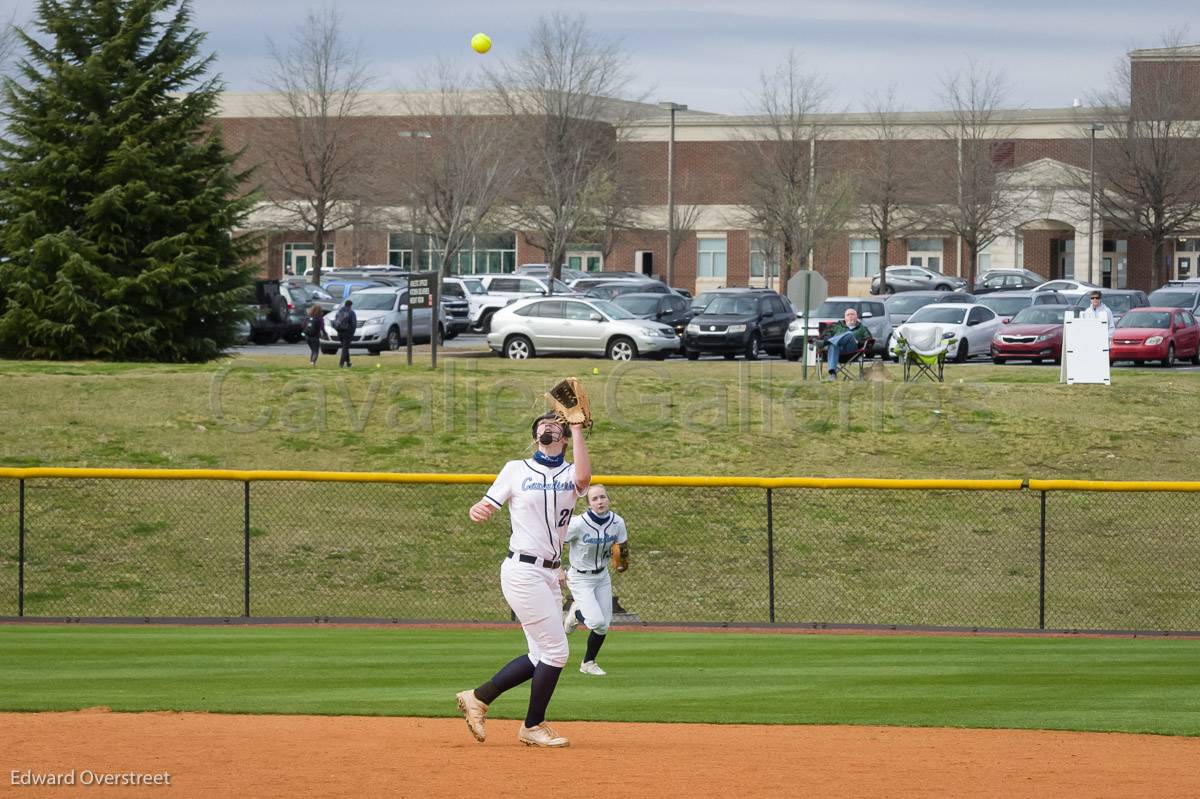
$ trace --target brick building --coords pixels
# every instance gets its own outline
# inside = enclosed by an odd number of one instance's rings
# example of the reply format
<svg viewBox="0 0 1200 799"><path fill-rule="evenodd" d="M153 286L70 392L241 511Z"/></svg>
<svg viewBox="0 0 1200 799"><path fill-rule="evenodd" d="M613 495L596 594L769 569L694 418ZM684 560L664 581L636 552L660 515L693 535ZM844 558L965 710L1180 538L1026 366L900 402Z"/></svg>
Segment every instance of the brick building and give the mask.
<svg viewBox="0 0 1200 799"><path fill-rule="evenodd" d="M1101 118L1112 118L1112 109L1076 108L1000 111L990 121L998 135L992 146L993 158L1006 170L1008 189L1021 195L1020 209L1003 232L982 251L977 267L1024 266L1052 279L1071 276L1104 286L1156 289L1151 241L1118 229L1097 210L1089 225L1090 203L1086 186L1092 145L1088 127ZM736 285L777 285L775 255L750 231L743 204L748 190L744 155L750 141L763 136L761 120L751 117L680 111L674 119L675 206L692 208L696 223L684 234L675 259L673 284L694 291ZM399 112L403 97L376 94L354 120L356 138L370 142L374 151L370 195L374 207L361 223L335 232L326 253L326 265L411 264L414 250L403 190L406 166L420 156L420 144L402 132L422 129L421 118ZM669 115L653 106L646 106L619 130L619 156L624 169L640 178L640 225L620 233L607 249L596 242L574 242L569 249L568 265L583 269L635 270L663 277L667 261L667 164ZM1187 120L1200 118L1200 46L1132 51L1129 64L1132 108L1153 108L1169 75ZM853 218L843 231L812 252L812 266L827 276L830 292L864 294L880 266L878 241L867 223ZM228 94L219 115L227 144L259 167L258 180L272 192L270 165L280 122L261 112L255 95ZM274 209L264 204L250 222L265 232L262 266L265 274L304 273L315 257L310 233L284 230ZM817 164L851 165L871 143L875 128L867 114L842 114L817 117L822 133L812 147ZM917 264L964 276L969 253L960 238L935 228L888 244L891 264ZM544 262L544 253L519 231L494 231L461 255L455 268L461 272L510 271L520 264ZM944 133L954 120L947 112L906 112L892 117L914 155L921 147L955 147ZM1170 240L1160 274L1188 278L1200 274L1200 219L1193 234Z"/></svg>

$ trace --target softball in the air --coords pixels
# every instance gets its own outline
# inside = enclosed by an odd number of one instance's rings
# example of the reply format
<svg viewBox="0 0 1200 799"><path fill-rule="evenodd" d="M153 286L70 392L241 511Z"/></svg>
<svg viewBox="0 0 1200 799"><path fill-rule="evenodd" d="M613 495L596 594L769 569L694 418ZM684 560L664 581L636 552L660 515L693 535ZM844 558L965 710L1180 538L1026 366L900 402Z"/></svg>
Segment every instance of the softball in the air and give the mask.
<svg viewBox="0 0 1200 799"><path fill-rule="evenodd" d="M597 375L601 372L600 371L598 367L594 367L592 371L593 375Z"/></svg>
<svg viewBox="0 0 1200 799"><path fill-rule="evenodd" d="M476 33L471 40L471 46L474 51L480 54L487 53L491 47L491 39L485 33Z"/></svg>

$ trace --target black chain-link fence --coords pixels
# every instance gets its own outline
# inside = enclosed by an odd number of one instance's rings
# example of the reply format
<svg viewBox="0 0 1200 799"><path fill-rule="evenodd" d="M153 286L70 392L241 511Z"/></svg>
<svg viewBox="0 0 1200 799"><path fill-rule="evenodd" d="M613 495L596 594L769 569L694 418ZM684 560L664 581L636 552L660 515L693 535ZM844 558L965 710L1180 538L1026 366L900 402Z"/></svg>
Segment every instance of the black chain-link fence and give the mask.
<svg viewBox="0 0 1200 799"><path fill-rule="evenodd" d="M627 519L634 560L629 572L614 577L614 591L629 618L645 622L800 623L1002 628L1200 630L1200 538L1193 533L1200 493L863 488L753 488L609 484L614 509ZM499 588L498 569L510 534L505 511L484 526L468 522L467 511L486 485L435 483L40 478L0 482L0 617L347 617L414 620L497 621L511 618Z"/></svg>

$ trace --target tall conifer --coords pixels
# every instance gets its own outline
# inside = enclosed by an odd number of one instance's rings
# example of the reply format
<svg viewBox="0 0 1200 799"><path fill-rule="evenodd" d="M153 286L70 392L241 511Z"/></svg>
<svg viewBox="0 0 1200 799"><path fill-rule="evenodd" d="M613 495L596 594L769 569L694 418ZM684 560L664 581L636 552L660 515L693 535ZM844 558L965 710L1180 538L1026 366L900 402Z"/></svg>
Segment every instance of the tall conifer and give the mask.
<svg viewBox="0 0 1200 799"><path fill-rule="evenodd" d="M13 78L4 80L7 133L0 141L0 255L8 259L0 263L0 356L203 362L233 342L250 270L248 259L255 241L232 236L253 203L244 188L248 174L237 169L213 119L221 85L216 77L207 77L214 56L199 54L205 36L191 26L190 0L39 0L30 30L17 31L25 53Z"/></svg>

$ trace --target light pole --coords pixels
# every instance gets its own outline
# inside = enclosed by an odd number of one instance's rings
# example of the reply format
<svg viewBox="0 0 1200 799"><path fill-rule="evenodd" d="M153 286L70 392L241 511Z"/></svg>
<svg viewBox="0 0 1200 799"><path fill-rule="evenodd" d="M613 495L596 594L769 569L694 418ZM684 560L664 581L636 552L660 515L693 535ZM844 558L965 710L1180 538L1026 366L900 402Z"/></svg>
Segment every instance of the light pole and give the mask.
<svg viewBox="0 0 1200 799"><path fill-rule="evenodd" d="M1094 260L1094 232L1095 200L1095 167L1094 160L1095 138L1096 132L1106 129L1102 123L1090 123L1089 128L1090 141L1089 154L1090 188L1089 195L1088 244L1088 283L1095 283L1093 268Z"/></svg>
<svg viewBox="0 0 1200 799"><path fill-rule="evenodd" d="M415 144L410 150L410 171L409 175L410 185L409 197L410 201L410 222L412 233L412 239L410 255L410 271L418 271L416 241L417 243L416 203L415 199L416 195L414 184L416 169L416 149ZM414 142L418 140L427 140L433 137L429 131L399 131L397 135L401 138Z"/></svg>
<svg viewBox="0 0 1200 799"><path fill-rule="evenodd" d="M670 112L670 123L668 145L667 174L667 203L668 209L667 236L667 277L666 282L669 287L674 284L673 266L675 246L674 237L675 233L674 226L675 222L673 184L674 160L673 154L675 135L675 115L677 111L684 111L688 110L688 105L666 101L658 103L658 107Z"/></svg>

